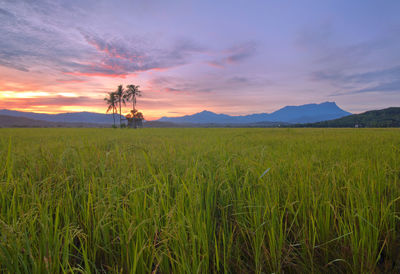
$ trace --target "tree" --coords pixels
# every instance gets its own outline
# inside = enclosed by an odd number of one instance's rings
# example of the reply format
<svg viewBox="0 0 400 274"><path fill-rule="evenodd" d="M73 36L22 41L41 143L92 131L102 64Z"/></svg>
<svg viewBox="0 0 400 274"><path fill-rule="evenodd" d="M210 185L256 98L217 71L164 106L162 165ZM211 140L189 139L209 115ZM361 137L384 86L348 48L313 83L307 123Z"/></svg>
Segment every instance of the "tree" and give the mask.
<svg viewBox="0 0 400 274"><path fill-rule="evenodd" d="M139 96L139 97L141 96L141 92L138 85L134 85L130 84L132 85L127 85L126 88L125 97L128 102L131 101L132 103L132 110L135 110L136 101L136 97Z"/></svg>
<svg viewBox="0 0 400 274"><path fill-rule="evenodd" d="M128 120L128 127L132 127L134 128L141 127L143 126L142 122L144 119L144 118L143 114L135 109L132 109L128 115L126 115L126 119Z"/></svg>
<svg viewBox="0 0 400 274"><path fill-rule="evenodd" d="M113 119L113 124L115 128L115 114L117 111L117 100L115 92L109 92L107 97L104 98L108 106L106 113L108 113L111 111L112 111Z"/></svg>
<svg viewBox="0 0 400 274"><path fill-rule="evenodd" d="M122 127L122 104L126 105L126 101L125 100L126 96L125 95L125 91L122 85L119 85L116 91L115 90L116 98L118 102L120 117L120 127Z"/></svg>

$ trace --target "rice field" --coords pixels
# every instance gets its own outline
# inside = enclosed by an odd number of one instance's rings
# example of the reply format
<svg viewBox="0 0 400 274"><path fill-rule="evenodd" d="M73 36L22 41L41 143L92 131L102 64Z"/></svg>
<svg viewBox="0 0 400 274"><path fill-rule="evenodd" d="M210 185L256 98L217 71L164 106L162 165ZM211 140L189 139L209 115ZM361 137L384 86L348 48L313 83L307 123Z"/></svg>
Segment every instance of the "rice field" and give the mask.
<svg viewBox="0 0 400 274"><path fill-rule="evenodd" d="M0 272L11 273L244 273L299 273L400 273L400 129L282 129L0 129Z"/></svg>

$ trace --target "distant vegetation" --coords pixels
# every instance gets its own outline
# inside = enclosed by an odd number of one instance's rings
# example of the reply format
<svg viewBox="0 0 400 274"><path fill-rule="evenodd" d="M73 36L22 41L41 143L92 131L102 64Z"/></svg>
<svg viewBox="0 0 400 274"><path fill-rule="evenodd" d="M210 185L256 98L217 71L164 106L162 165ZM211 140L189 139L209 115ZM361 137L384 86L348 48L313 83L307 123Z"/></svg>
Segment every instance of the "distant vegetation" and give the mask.
<svg viewBox="0 0 400 274"><path fill-rule="evenodd" d="M400 273L400 132L396 129L286 129L145 129L141 131L116 131L109 129L0 129L0 272L13 273L263 273Z"/></svg>
<svg viewBox="0 0 400 274"><path fill-rule="evenodd" d="M115 114L118 113L119 108L119 115L120 127L123 127L122 120L122 105L125 105L130 102L132 103L132 109L126 117L128 121L128 126L131 126L135 128L139 125L141 125L144 118L142 113L135 109L136 101L138 96L141 96L141 91L139 90L139 86L130 84L126 86L125 90L122 85L119 85L116 91L108 93L104 99L107 104L107 113L112 112L113 116L114 123L114 127L116 127L115 122Z"/></svg>
<svg viewBox="0 0 400 274"><path fill-rule="evenodd" d="M392 107L387 109L368 111L361 114L355 114L351 115L341 118L333 120L326 121L314 123L304 124L297 124L296 127L400 127L400 107Z"/></svg>

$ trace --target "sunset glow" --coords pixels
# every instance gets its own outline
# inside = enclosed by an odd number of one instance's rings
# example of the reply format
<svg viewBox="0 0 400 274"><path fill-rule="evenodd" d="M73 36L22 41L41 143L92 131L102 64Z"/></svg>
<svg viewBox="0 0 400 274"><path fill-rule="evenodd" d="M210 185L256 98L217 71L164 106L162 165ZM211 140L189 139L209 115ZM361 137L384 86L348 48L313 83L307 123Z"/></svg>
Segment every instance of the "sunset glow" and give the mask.
<svg viewBox="0 0 400 274"><path fill-rule="evenodd" d="M194 2L158 1L140 2L124 1L112 2L82 1L73 3L60 1L12 1L3 3L0 9L0 109L53 113L87 111L105 113L106 109L103 99L107 92L115 90L118 85L139 84L143 95L138 100L137 106L148 120L166 116L178 116L206 110L234 115L269 112L284 106L333 101L345 110L356 112L400 105L400 20L398 14L400 3L396 1L379 2L380 8L376 10L374 1L311 1L309 5L298 3L286 4L275 2L257 1L251 4L243 1L224 2L206 1ZM129 113L129 104L123 111Z"/></svg>
<svg viewBox="0 0 400 274"><path fill-rule="evenodd" d="M2 91L1 95L0 93L0 98L16 98L14 99L21 98L30 98L43 97L47 97L51 95L50 93L46 92L39 92L41 91L36 92L22 91L24 92L6 91Z"/></svg>

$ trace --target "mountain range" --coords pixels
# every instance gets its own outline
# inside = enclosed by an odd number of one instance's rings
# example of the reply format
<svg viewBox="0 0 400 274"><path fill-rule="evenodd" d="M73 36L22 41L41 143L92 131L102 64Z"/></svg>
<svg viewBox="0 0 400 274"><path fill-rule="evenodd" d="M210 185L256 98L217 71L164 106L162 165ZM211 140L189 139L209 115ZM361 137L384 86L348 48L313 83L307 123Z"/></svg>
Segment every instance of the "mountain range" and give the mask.
<svg viewBox="0 0 400 274"><path fill-rule="evenodd" d="M220 124L244 124L266 122L302 123L310 123L340 118L352 114L343 110L337 106L335 102L325 102L318 104L308 104L297 106L287 106L271 113L263 113L238 116L232 116L225 114L217 114L206 110L192 115L187 115L179 117L163 117L157 120L161 122L207 124L209 123Z"/></svg>
<svg viewBox="0 0 400 274"><path fill-rule="evenodd" d="M319 104L309 104L298 106L287 106L269 114L265 113L253 114L241 116L232 116L225 114L217 114L206 110L192 115L187 115L180 117L163 117L156 122L165 122L177 124L217 124L221 125L240 124L271 123L272 126L275 123L310 123L340 118L352 114L341 109L333 102L326 102ZM0 115L12 117L20 117L49 122L64 123L83 123L107 125L113 124L113 119L112 114L105 114L89 112L59 113L61 114L48 114L29 112L24 112L12 110L2 109ZM118 113L115 118L118 125L119 120Z"/></svg>

